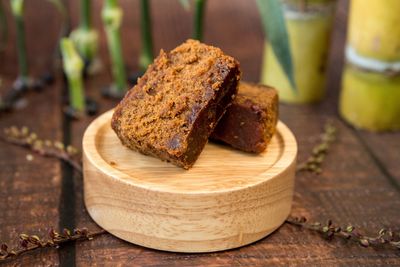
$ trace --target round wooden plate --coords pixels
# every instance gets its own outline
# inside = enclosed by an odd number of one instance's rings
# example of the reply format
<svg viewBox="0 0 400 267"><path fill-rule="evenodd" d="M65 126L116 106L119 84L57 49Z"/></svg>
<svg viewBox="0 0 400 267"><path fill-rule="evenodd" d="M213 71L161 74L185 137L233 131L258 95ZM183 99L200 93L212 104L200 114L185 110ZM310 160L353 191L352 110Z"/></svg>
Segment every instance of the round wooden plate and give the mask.
<svg viewBox="0 0 400 267"><path fill-rule="evenodd" d="M280 226L289 214L292 203L297 145L293 134L282 122L278 123L277 132L265 152L258 155L241 152L222 145L208 143L192 169L184 170L173 165L128 149L122 145L110 126L112 110L93 121L86 131L83 140L84 198L87 209L92 218L102 227L112 234L127 241L150 248L180 252L206 252L224 250L239 247L258 240L268 235Z"/></svg>

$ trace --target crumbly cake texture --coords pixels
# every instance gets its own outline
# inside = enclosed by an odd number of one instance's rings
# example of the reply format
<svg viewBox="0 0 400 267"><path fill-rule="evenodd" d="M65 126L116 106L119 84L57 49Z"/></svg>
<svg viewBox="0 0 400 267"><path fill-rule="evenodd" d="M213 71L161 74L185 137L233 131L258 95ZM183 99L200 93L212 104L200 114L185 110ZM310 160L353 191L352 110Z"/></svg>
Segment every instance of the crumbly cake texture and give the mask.
<svg viewBox="0 0 400 267"><path fill-rule="evenodd" d="M263 152L266 148L276 130L276 126L278 119L278 95L275 89L267 86L240 82L237 96L231 105L227 109L225 114L218 123L211 137L211 139L223 142L235 148L248 152L259 153Z"/></svg>
<svg viewBox="0 0 400 267"><path fill-rule="evenodd" d="M216 124L225 112L227 106L230 105L237 92L238 82L240 78L239 63L233 58L225 54L218 48L200 43L194 40L189 40L167 53L162 50L158 56L133 88L129 90L121 102L117 106L113 115L111 125L121 141L123 145L147 155L154 156L184 168L189 169L195 162L205 145Z"/></svg>

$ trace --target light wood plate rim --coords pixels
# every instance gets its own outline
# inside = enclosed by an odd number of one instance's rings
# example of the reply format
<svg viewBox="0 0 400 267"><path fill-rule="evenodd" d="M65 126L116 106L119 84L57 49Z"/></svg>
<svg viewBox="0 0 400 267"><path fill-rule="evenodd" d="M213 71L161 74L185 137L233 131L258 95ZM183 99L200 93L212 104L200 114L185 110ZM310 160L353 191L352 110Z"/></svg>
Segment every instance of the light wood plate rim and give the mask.
<svg viewBox="0 0 400 267"><path fill-rule="evenodd" d="M83 137L83 150L82 152L90 163L105 174L116 181L121 182L129 186L132 186L160 193L166 192L161 188L156 188L146 184L136 181L129 175L120 170L113 168L101 155L97 150L93 154L93 149L86 149L92 147L97 148L96 141L97 134L104 125L110 121L114 110L112 109L101 115L92 122L86 130ZM274 164L275 165L280 164L284 162L287 167L295 164L297 153L297 143L293 134L287 126L282 121L278 121L277 128L277 132L282 138L284 143L291 143L293 149L284 149L281 156ZM257 187L263 183L265 183L274 178L278 174L270 175L268 169L258 175L265 177L259 181L245 187L227 188L221 188L217 190L209 191L203 191L199 190L195 191L181 191L177 190L172 192L179 195L190 195L194 196L201 195L217 195L232 192L239 191L245 188ZM287 169L285 168L280 171L283 172ZM233 148L227 147L228 150ZM172 193L169 190L167 193ZM92 153L87 153L89 151Z"/></svg>

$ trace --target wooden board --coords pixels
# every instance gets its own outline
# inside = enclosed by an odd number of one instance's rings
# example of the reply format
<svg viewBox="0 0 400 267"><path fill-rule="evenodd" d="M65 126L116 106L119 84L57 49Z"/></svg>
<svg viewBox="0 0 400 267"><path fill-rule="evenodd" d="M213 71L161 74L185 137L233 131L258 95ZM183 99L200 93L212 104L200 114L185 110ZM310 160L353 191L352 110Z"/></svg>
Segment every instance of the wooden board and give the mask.
<svg viewBox="0 0 400 267"><path fill-rule="evenodd" d="M290 213L294 187L294 178L297 149L295 138L287 127L282 122L278 122L278 131L272 140L266 152L257 155L241 152L222 145L208 143L193 168L187 171L170 164L125 148L110 127L112 110L98 117L88 128L83 139L84 181L85 204L90 215L98 224L116 236L136 244L162 250L184 252L203 252L223 250L242 246L263 238L279 227Z"/></svg>

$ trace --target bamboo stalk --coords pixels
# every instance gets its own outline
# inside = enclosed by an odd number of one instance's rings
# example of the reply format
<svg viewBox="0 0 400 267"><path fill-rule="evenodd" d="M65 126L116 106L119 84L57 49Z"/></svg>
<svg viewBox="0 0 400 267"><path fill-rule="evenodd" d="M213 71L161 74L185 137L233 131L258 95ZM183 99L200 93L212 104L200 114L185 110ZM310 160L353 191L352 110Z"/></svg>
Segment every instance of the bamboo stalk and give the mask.
<svg viewBox="0 0 400 267"><path fill-rule="evenodd" d="M329 42L333 19L333 9L335 1L329 0L312 1L298 0L283 1L283 5L287 30L289 35L290 47L294 69L294 78L297 90L293 90L292 86L287 76L279 63L268 42L265 40L261 79L261 83L272 85L278 89L281 101L292 103L311 103L320 101L323 97L325 92L326 66L330 40Z"/></svg>
<svg viewBox="0 0 400 267"><path fill-rule="evenodd" d="M115 91L120 94L121 94L127 90L127 82L125 68L123 60L122 51L121 39L120 34L120 29L122 21L122 11L118 4L118 0L105 0L102 12L102 17L105 27L109 50L111 58L112 64L112 72L115 84Z"/></svg>
<svg viewBox="0 0 400 267"><path fill-rule="evenodd" d="M367 57L389 62L400 61L400 1L396 0L369 0L367 5L364 0L352 0L350 7L348 44L356 50L361 55Z"/></svg>
<svg viewBox="0 0 400 267"><path fill-rule="evenodd" d="M84 65L83 61L80 57L74 46L73 42L68 38L63 38L60 43L61 52L63 57L63 63L64 71L66 75L68 82L69 91L70 105L73 109L81 113L85 110L85 99L83 85L83 79L82 77Z"/></svg>
<svg viewBox="0 0 400 267"><path fill-rule="evenodd" d="M400 9L400 1L394 0L383 1L379 0L370 0L366 6L364 1L352 0L350 11L348 41L346 49L346 65L343 72L342 85L339 107L340 113L344 119L356 127L374 131L400 130L400 32L400 28L393 25L400 25L400 17L397 13Z"/></svg>
<svg viewBox="0 0 400 267"><path fill-rule="evenodd" d="M24 11L24 0L11 0L11 9L16 23L16 27L17 39L16 37L17 45L18 62L19 70L19 79L26 85L28 82L28 66L26 50L25 41L25 33L23 13Z"/></svg>
<svg viewBox="0 0 400 267"><path fill-rule="evenodd" d="M342 80L342 89L340 97L340 104L339 109L342 116L353 125L359 128L367 129L373 131L400 130L400 76L389 77L382 74L366 71L347 64L344 69Z"/></svg>
<svg viewBox="0 0 400 267"><path fill-rule="evenodd" d="M194 22L194 25L193 38L198 40L201 41L202 41L203 37L203 30L204 16L204 12L206 4L206 0L195 0Z"/></svg>
<svg viewBox="0 0 400 267"><path fill-rule="evenodd" d="M148 66L153 60L153 44L151 28L151 14L149 6L149 0L140 0L141 14L141 21L140 19L141 32L142 50L139 59L139 67L141 71L145 71Z"/></svg>

